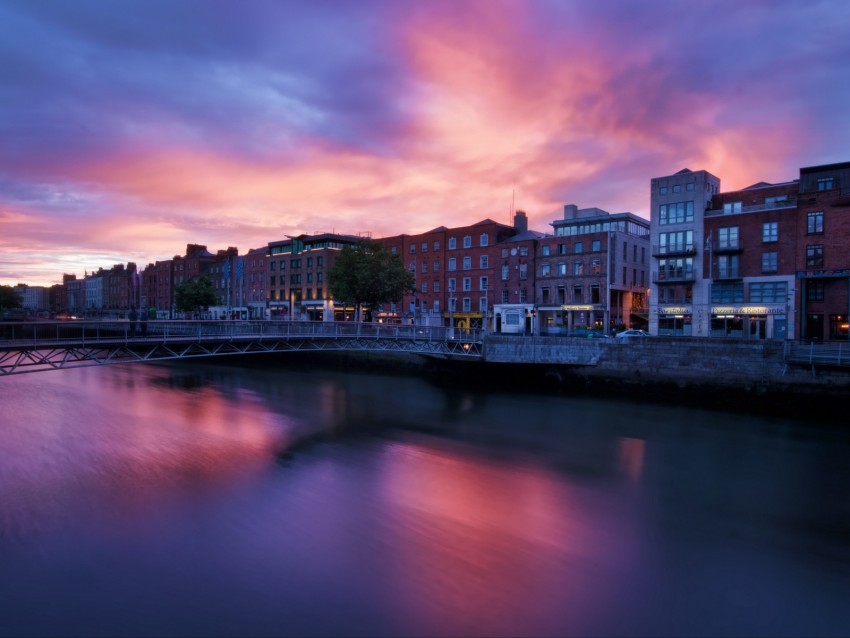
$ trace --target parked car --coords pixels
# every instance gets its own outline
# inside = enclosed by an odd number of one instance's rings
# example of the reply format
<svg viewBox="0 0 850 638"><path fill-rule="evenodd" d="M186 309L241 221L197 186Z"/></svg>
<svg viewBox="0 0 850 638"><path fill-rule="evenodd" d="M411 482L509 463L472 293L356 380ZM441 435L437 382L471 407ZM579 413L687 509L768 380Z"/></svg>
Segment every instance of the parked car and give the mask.
<svg viewBox="0 0 850 638"><path fill-rule="evenodd" d="M620 332L615 335L617 339L631 339L649 337L650 335L649 333L643 330L635 329L630 329Z"/></svg>

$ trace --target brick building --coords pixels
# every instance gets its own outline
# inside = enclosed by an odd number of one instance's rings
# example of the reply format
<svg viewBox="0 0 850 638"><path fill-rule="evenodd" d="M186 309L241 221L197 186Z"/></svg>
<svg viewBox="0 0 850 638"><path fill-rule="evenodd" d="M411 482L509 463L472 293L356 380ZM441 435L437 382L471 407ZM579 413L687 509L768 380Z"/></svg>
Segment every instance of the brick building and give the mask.
<svg viewBox="0 0 850 638"><path fill-rule="evenodd" d="M667 178L656 178L651 181L653 266L650 330L654 333L754 339L847 339L850 310L850 162L802 168L797 180L773 184L761 182L737 191L719 192L720 180L704 171L693 173L687 169Z"/></svg>

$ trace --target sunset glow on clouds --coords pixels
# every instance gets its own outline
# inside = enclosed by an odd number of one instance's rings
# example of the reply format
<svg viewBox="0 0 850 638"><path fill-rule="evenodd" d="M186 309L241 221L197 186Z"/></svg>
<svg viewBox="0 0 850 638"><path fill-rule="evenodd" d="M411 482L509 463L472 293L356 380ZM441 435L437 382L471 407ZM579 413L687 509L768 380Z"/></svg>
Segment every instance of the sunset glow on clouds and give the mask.
<svg viewBox="0 0 850 638"><path fill-rule="evenodd" d="M187 243L204 243L212 250L238 245L240 253L301 232L332 231L382 236L493 219L507 223L512 201L528 212L532 229L547 230L567 202L648 216L649 179L687 167L714 172L728 191L756 182L793 180L801 166L850 160L850 5L843 2L645 2L522 0L311 2L4 0L0 10L0 283L56 284L63 275L134 260L139 266L183 252Z"/></svg>

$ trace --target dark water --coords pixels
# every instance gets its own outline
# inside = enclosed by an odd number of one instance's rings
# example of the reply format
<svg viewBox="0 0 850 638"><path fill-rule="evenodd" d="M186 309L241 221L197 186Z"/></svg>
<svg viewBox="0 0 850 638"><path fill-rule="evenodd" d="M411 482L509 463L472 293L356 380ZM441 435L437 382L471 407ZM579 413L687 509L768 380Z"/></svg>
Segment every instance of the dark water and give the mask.
<svg viewBox="0 0 850 638"><path fill-rule="evenodd" d="M412 378L279 368L259 370L198 364L169 367L133 366L70 370L0 378L0 635L364 635L371 636L850 635L850 437L839 430L749 416L587 399L448 391Z"/></svg>

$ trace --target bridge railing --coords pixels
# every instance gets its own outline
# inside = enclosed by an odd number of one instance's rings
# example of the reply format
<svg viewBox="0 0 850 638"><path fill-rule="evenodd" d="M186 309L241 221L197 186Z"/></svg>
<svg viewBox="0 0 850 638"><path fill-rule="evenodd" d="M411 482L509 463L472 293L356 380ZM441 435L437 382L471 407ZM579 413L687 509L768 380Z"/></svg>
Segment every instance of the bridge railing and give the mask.
<svg viewBox="0 0 850 638"><path fill-rule="evenodd" d="M483 338L480 330L430 326L348 322L298 321L277 321L271 320L249 321L182 321L176 320L137 322L133 324L126 320L89 321L72 320L68 321L0 322L0 346L13 347L37 347L60 346L64 344L85 344L150 341L279 338L333 338L400 339L419 341L457 341L461 343L478 343Z"/></svg>

